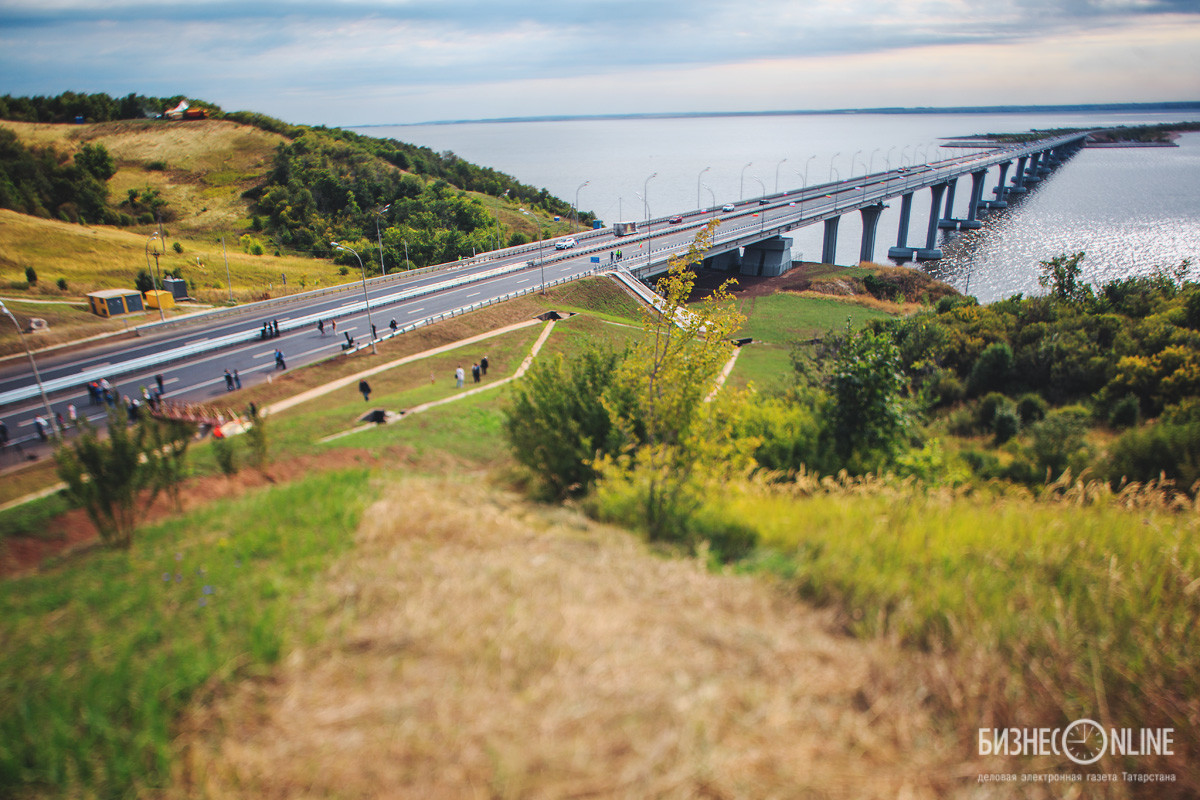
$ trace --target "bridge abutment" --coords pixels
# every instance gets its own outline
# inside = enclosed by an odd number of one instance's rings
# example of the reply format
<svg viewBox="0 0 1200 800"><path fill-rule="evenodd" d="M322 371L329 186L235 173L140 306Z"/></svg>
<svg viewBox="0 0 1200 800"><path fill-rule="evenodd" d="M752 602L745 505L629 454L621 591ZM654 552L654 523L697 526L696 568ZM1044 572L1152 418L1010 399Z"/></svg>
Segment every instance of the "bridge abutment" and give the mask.
<svg viewBox="0 0 1200 800"><path fill-rule="evenodd" d="M791 249L793 238L776 236L744 248L740 268L740 274L757 276L774 277L782 274L790 269L792 264Z"/></svg>

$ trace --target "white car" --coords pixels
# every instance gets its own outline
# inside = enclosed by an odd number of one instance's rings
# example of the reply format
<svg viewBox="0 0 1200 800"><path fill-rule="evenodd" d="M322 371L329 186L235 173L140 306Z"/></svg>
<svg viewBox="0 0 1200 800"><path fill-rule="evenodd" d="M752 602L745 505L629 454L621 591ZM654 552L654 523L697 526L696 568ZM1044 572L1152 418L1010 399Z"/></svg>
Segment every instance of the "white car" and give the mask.
<svg viewBox="0 0 1200 800"><path fill-rule="evenodd" d="M555 249L560 250L570 249L575 247L577 243L574 238L565 238L567 239L562 239L555 242Z"/></svg>
<svg viewBox="0 0 1200 800"><path fill-rule="evenodd" d="M731 212L735 210L734 204L725 204L722 208L722 212Z"/></svg>

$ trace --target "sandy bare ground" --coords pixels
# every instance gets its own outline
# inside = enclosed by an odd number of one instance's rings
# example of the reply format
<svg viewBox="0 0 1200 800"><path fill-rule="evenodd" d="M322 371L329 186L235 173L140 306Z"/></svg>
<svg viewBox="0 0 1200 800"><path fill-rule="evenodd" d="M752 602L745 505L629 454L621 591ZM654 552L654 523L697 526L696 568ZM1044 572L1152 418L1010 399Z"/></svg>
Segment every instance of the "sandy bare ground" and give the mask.
<svg viewBox="0 0 1200 800"><path fill-rule="evenodd" d="M294 649L268 678L246 681L187 717L172 797L669 798L940 797L973 790L964 745L937 735L924 707L914 655L878 642L862 642L829 632L828 619L760 578L712 573L696 560L658 556L629 534L597 525L569 511L535 506L478 482L411 479L390 487L364 521L357 546L297 613L319 614L330 622L323 639Z"/></svg>

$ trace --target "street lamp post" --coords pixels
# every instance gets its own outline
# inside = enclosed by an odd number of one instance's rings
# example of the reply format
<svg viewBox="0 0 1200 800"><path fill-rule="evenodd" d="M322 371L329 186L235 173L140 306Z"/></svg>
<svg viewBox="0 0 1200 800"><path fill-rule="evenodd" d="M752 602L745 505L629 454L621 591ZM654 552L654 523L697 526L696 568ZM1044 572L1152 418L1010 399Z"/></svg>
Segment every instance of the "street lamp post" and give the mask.
<svg viewBox="0 0 1200 800"><path fill-rule="evenodd" d="M777 164L775 175L775 193L778 194L779 190L779 170L783 163L787 161L787 158L785 158L780 160Z"/></svg>
<svg viewBox="0 0 1200 800"><path fill-rule="evenodd" d="M43 404L47 417L47 426L57 435L59 431L52 411L32 352L25 339L24 333L14 315L1 300L0 303L0 312L10 318L17 330L20 339L29 359L35 380L38 386Z"/></svg>
<svg viewBox="0 0 1200 800"><path fill-rule="evenodd" d="M711 201L712 217L714 219L716 218L717 208L715 201L715 193L709 185L705 184L704 183L703 188L709 192Z"/></svg>
<svg viewBox="0 0 1200 800"><path fill-rule="evenodd" d="M704 174L711 169L711 166L707 166L698 174L697 183L697 209L701 208L701 179Z"/></svg>
<svg viewBox="0 0 1200 800"><path fill-rule="evenodd" d="M646 247L647 251L647 257L646 264L648 269L650 264L651 258L652 229L650 223L650 211L648 201L648 184L650 180L657 176L657 171L648 176L644 182L643 199L646 217L647 235Z"/></svg>
<svg viewBox="0 0 1200 800"><path fill-rule="evenodd" d="M156 230L148 239L146 245L147 268L149 269L149 257L153 254L155 261L155 289L161 287L161 282L159 266L159 257L161 253L158 249L151 250L151 243L155 241L162 243L159 233ZM159 297L156 301L160 315L160 321L165 321L165 314L163 310L161 298Z"/></svg>
<svg viewBox="0 0 1200 800"><path fill-rule="evenodd" d="M742 167L741 173L739 191L739 201L744 200L744 174L746 169L751 166L753 162L749 162Z"/></svg>
<svg viewBox="0 0 1200 800"><path fill-rule="evenodd" d="M380 254L381 272L383 275L387 275L384 259L380 229L380 217L390 209L390 203L380 208L375 211L377 230L377 237Z"/></svg>
<svg viewBox="0 0 1200 800"><path fill-rule="evenodd" d="M829 181L832 182L833 181L834 167L834 162L837 156L840 155L840 150L831 157L830 162L830 170Z"/></svg>
<svg viewBox="0 0 1200 800"><path fill-rule="evenodd" d="M589 185L590 181L585 181L576 189L575 204L573 208L574 218L575 225L578 225L578 214L579 194L582 188Z"/></svg>
<svg viewBox="0 0 1200 800"><path fill-rule="evenodd" d="M371 348L372 354L377 353L375 331L371 314L367 289L365 270L361 257L354 249L347 247L332 240L331 245L336 249L353 253L359 261L362 278L362 284L368 320L368 324L371 329Z"/></svg>
<svg viewBox="0 0 1200 800"><path fill-rule="evenodd" d="M759 217L760 215L760 233L765 230L765 224L766 210L760 208ZM752 176L752 179L759 183L762 192L761 197L765 200L766 191L764 182L756 176Z"/></svg>

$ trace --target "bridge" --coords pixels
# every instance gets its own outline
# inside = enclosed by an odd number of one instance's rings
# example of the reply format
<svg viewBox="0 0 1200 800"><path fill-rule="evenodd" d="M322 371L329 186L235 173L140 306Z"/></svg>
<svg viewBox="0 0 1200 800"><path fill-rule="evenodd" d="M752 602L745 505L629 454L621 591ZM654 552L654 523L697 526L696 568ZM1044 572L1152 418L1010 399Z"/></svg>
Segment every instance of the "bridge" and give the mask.
<svg viewBox="0 0 1200 800"><path fill-rule="evenodd" d="M715 218L721 221L705 266L750 275L779 275L792 265L790 231L819 223L824 225L822 261L833 264L840 218L858 212L864 221L859 260L874 261L878 220L886 201L899 198L901 214L896 244L887 251L892 259L925 261L939 258L937 231L978 227L981 212L1006 205L1008 197L1022 192L1079 149L1086 135L1081 133L990 149L940 161L868 174L730 204L702 209L645 221L637 232L619 236L612 227L575 234L576 245L559 249L551 240L479 254L456 262L197 315L138 327L136 338L101 340L84 352L41 351L36 357L42 375L37 381L22 357L0 360L0 409L15 440L34 438L33 416L65 411L70 403L95 420L104 416L90 405L83 385L102 376L125 387L117 393L139 397L141 387L162 378L168 398L182 402L211 402L224 394L224 369L238 370L246 385L266 380L275 371L272 355L276 347L286 353L288 365L298 366L364 347L448 316L612 267L644 279L665 271L669 258L691 246L696 228ZM915 196L928 189L931 215L921 246L909 246L909 220ZM969 210L962 220L951 216L957 183L971 176ZM984 180L992 167L999 167L999 179L986 200ZM337 335L324 335L315 322L337 319ZM263 341L260 333L268 322L279 331L278 337ZM343 347L343 335L354 344Z"/></svg>
<svg viewBox="0 0 1200 800"><path fill-rule="evenodd" d="M750 275L778 275L790 268L792 260L787 232L818 223L824 223L821 263L834 263L840 219L847 214L860 213L863 221L859 261L875 261L877 226L885 201L899 197L901 208L896 244L887 250L888 258L899 261L929 261L943 258L936 239L940 230L968 230L981 227L980 215L988 210L1007 207L1009 196L1022 194L1081 148L1087 133L1075 133L909 167L902 167L767 196L736 205L730 213L706 208L683 215L682 224L670 225L670 217L647 221L646 232L627 238L638 245L636 258L621 265L642 279L664 271L669 257L685 248L691 237L677 235L716 217L722 221L704 267ZM929 190L931 212L923 244L910 245L910 220L915 194ZM971 178L968 214L960 220L952 215L958 181L967 175ZM985 180L991 168L999 167L999 177L990 199L985 197Z"/></svg>

